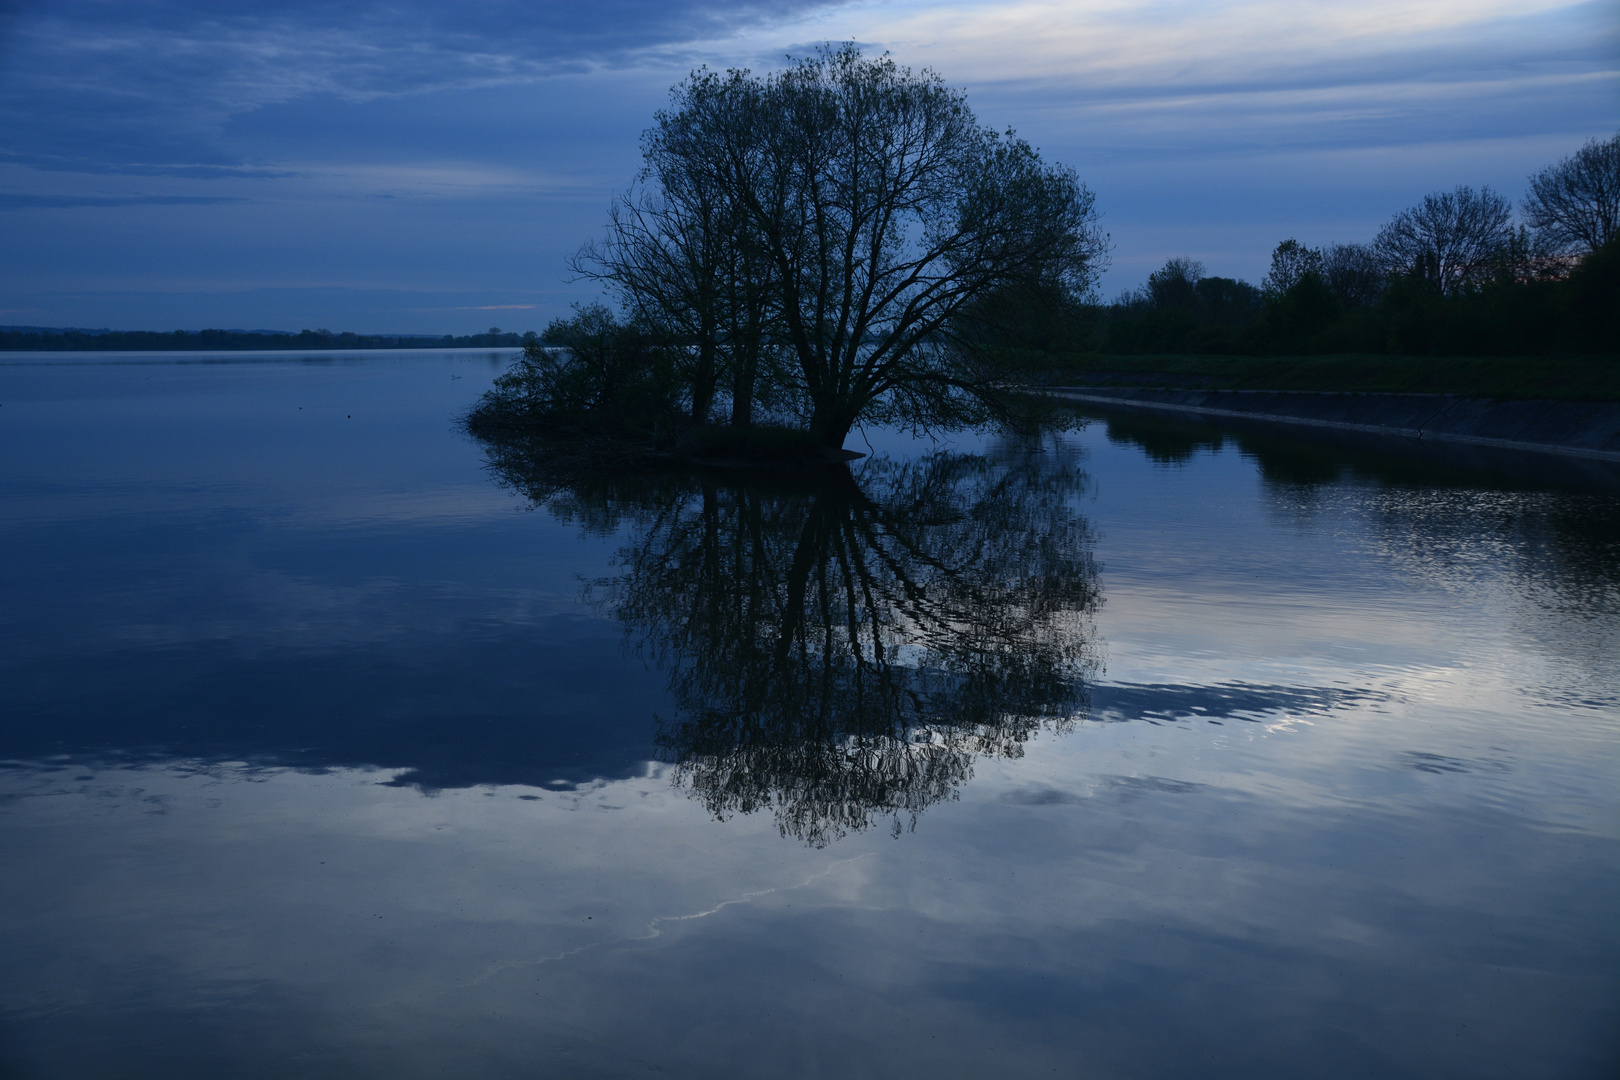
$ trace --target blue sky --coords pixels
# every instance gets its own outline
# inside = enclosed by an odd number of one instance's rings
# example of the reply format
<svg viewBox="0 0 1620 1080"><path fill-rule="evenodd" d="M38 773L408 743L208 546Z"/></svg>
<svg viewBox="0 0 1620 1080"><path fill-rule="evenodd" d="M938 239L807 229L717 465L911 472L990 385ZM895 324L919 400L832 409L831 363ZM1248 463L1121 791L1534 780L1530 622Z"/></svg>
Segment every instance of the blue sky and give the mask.
<svg viewBox="0 0 1620 1080"><path fill-rule="evenodd" d="M217 327L431 332L538 328L594 289L567 281L565 258L600 229L609 199L636 171L638 135L673 83L698 64L766 69L822 40L855 40L964 87L983 122L1015 127L1049 158L1074 166L1095 193L1114 246L1103 294L1135 285L1169 256L1194 256L1212 272L1259 280L1278 240L1360 240L1429 190L1486 183L1517 199L1530 172L1620 128L1620 3L1513 0L922 2L595 0L589 3L101 2L0 3L0 323L159 329Z"/></svg>

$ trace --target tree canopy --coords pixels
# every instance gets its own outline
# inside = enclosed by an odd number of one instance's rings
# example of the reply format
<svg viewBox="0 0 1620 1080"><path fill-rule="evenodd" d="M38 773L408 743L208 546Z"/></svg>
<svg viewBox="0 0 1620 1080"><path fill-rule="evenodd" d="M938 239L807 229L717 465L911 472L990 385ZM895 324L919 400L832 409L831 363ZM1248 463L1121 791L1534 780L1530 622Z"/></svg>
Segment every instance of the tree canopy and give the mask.
<svg viewBox="0 0 1620 1080"><path fill-rule="evenodd" d="M1478 191L1462 184L1452 191L1427 194L1418 204L1397 214L1380 232L1373 243L1391 273L1418 278L1431 284L1443 295L1449 295L1466 286L1488 280L1495 265L1513 238L1510 201L1483 185Z"/></svg>
<svg viewBox="0 0 1620 1080"><path fill-rule="evenodd" d="M1522 207L1530 226L1546 237L1553 249L1592 254L1614 239L1620 226L1620 134L1605 140L1590 140L1578 152L1530 177L1530 188Z"/></svg>
<svg viewBox="0 0 1620 1080"><path fill-rule="evenodd" d="M1261 288L1230 279L1203 276L1203 264L1185 257L1172 257L1139 289L1126 291L1110 307L1092 307L1073 319L1067 337L1072 352L1264 354L1337 353L1510 354L1609 352L1619 350L1620 272L1620 137L1590 141L1576 153L1532 176L1518 223L1509 200L1487 187L1434 191L1388 220L1371 243L1337 243L1314 249L1291 237L1276 246Z"/></svg>
<svg viewBox="0 0 1620 1080"><path fill-rule="evenodd" d="M691 422L705 424L718 395L729 395L733 424L750 424L758 407L800 418L826 447L838 447L859 420L891 420L921 425L983 418L1009 379L1008 358L985 349L974 325L989 315L997 294L1039 292L1078 295L1091 288L1106 250L1090 193L1070 169L1046 163L1024 139L979 125L963 94L929 71L917 72L847 45L824 48L772 75L699 70L677 86L643 139L644 167L633 189L614 203L605 239L582 249L573 266L610 286L631 317L663 335L686 382Z"/></svg>

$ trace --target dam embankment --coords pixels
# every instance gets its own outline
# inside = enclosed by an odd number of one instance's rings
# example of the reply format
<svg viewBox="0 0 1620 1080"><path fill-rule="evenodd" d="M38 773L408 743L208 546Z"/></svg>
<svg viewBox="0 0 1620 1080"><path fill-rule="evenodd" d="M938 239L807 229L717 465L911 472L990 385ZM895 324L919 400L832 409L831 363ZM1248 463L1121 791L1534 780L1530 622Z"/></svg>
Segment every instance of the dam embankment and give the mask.
<svg viewBox="0 0 1620 1080"><path fill-rule="evenodd" d="M1239 419L1410 439L1562 455L1599 461L1620 462L1620 401L1500 400L1437 394L1388 394L1376 393L1074 387L1050 387L1052 395L1080 404Z"/></svg>

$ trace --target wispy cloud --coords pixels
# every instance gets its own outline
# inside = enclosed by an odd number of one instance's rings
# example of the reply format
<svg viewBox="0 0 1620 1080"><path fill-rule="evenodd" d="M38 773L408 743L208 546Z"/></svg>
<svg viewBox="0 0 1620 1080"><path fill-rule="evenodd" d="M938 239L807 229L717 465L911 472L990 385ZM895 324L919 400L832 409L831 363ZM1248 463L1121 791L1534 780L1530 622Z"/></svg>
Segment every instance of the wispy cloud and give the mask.
<svg viewBox="0 0 1620 1080"><path fill-rule="evenodd" d="M231 11L197 0L158 5L112 4L83 1L25 7L0 24L0 107L9 158L54 168L248 168L209 145L228 119L263 107L323 95L347 101L519 83L633 61L649 51L679 43L722 38L751 25L777 22L826 5L824 0L604 0L591 4L533 4L504 0L473 5L266 2Z"/></svg>
<svg viewBox="0 0 1620 1080"><path fill-rule="evenodd" d="M108 207L125 207L141 205L203 205L247 202L245 198L229 196L155 195L97 196L0 193L0 209Z"/></svg>
<svg viewBox="0 0 1620 1080"><path fill-rule="evenodd" d="M768 69L825 41L853 40L965 87L985 122L1015 126L1052 158L1076 166L1095 191L1116 245L1110 288L1126 284L1170 254L1193 254L1223 273L1257 276L1277 239L1360 239L1425 191L1462 182L1514 189L1531 170L1620 125L1620 29L1611 0L738 0L606 0L588 5L497 0L456 6L408 0L117 3L113 0L0 0L0 184L2 304L113 288L151 295L270 286L327 290L332 304L352 303L341 290L380 287L448 299L535 298L539 317L562 311L588 287L563 283L563 258L599 229L610 194L634 175L637 133L663 101L665 88L699 63ZM423 310L422 325L460 311L465 330L481 311L530 309L516 304ZM326 305L275 319L342 321ZM87 299L73 319L94 320L104 301ZM267 315L231 314L232 324L267 324ZM388 301L387 320L414 306Z"/></svg>
<svg viewBox="0 0 1620 1080"><path fill-rule="evenodd" d="M1435 60L1446 67L1496 68L1506 53L1523 61L1593 54L1590 26L1612 24L1612 10L1602 5L1564 0L1372 0L1302 3L1279 0L1189 0L990 3L915 1L844 9L811 22L881 42L900 56L932 65L960 81L1039 80L1096 88L1274 84L1279 77L1312 83L1419 74Z"/></svg>

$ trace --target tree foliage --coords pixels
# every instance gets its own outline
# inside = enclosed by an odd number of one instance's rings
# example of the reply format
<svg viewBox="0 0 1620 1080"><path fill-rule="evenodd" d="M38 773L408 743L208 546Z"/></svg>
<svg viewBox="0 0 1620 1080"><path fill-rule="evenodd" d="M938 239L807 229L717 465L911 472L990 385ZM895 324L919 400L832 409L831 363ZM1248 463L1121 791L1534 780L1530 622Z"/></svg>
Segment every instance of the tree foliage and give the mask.
<svg viewBox="0 0 1620 1080"><path fill-rule="evenodd" d="M1512 208L1508 200L1484 185L1478 191L1462 184L1452 191L1427 194L1418 204L1399 213L1379 233L1373 244L1389 273L1424 281L1443 295L1451 295L1464 288L1489 280L1515 235L1511 226Z"/></svg>
<svg viewBox="0 0 1620 1080"><path fill-rule="evenodd" d="M1322 250L1322 263L1321 272L1329 289L1342 305L1348 308L1368 307L1377 302L1384 290L1389 272L1372 245L1356 243L1334 243Z"/></svg>
<svg viewBox="0 0 1620 1080"><path fill-rule="evenodd" d="M704 423L715 386L730 388L733 422L747 423L763 390L766 408L796 413L828 447L839 447L857 420L891 420L921 425L982 419L992 410L1009 376L1007 352L985 349L979 322L994 295L1047 291L1074 295L1090 288L1105 249L1090 193L1069 169L1046 164L1025 140L980 126L960 92L930 72L917 72L849 46L824 48L770 76L700 70L679 85L643 141L645 165L636 189L615 204L606 240L581 252L575 267L607 283L639 318L669 336L687 383L694 423Z"/></svg>
<svg viewBox="0 0 1620 1080"><path fill-rule="evenodd" d="M1308 275L1325 276L1325 267L1322 253L1318 250L1302 245L1292 237L1279 244L1273 253L1269 272L1262 281L1261 289L1269 299L1279 299Z"/></svg>
<svg viewBox="0 0 1620 1080"><path fill-rule="evenodd" d="M1111 307L1088 313L1089 337L1078 351L1259 354L1347 352L1358 353L1511 354L1620 351L1620 332L1612 312L1620 310L1614 226L1620 190L1620 138L1588 143L1581 151L1536 175L1524 207L1527 223L1514 224L1510 202L1487 187L1435 192L1393 217L1370 244L1342 243L1314 249L1291 237L1276 247L1261 289L1228 279L1204 278L1201 264L1182 258L1169 260L1141 289L1125 292ZM1212 304L1206 296L1215 282L1228 282L1225 305Z"/></svg>
<svg viewBox="0 0 1620 1080"><path fill-rule="evenodd" d="M539 429L548 436L587 441L647 441L656 446L660 426L673 435L680 410L680 386L661 339L642 324L620 322L604 304L578 306L572 319L555 319L538 339L526 342L521 357L494 381L493 387L466 420L474 434L490 435Z"/></svg>
<svg viewBox="0 0 1620 1080"><path fill-rule="evenodd" d="M1530 177L1530 190L1521 204L1528 224L1546 239L1547 246L1555 251L1593 253L1613 239L1620 224L1620 134L1606 140L1591 140L1574 154Z"/></svg>
<svg viewBox="0 0 1620 1080"><path fill-rule="evenodd" d="M1537 272L1547 263L1521 257L1522 234L1515 234L1514 243L1492 264L1489 277L1443 296L1426 275L1388 275L1366 245L1336 245L1323 252L1323 273L1305 273L1281 293L1266 297L1247 283L1212 277L1198 279L1188 288L1133 290L1083 324L1089 338L1074 352L1260 354L1370 353L1520 355L1556 352L1620 352L1620 274L1620 240L1613 240L1560 276ZM1178 280L1175 273L1156 272L1159 278Z"/></svg>
<svg viewBox="0 0 1620 1080"><path fill-rule="evenodd" d="M1185 258L1171 258L1164 266L1150 274L1145 285L1146 296L1154 306L1188 308L1194 306L1197 300L1196 286L1205 278L1205 267L1200 261Z"/></svg>
<svg viewBox="0 0 1620 1080"><path fill-rule="evenodd" d="M1263 310L1263 295L1258 288L1237 279L1205 276L1203 264L1190 258L1173 258L1151 274L1142 289L1126 291L1096 324L1104 349L1121 352L1190 351L1220 351L1221 343L1232 335L1243 333L1259 319Z"/></svg>
<svg viewBox="0 0 1620 1080"><path fill-rule="evenodd" d="M606 239L580 252L574 265L607 284L628 314L623 329L647 391L634 408L558 393L559 379L584 379L581 385L607 386L587 355L564 359L535 349L495 394L639 416L670 433L722 415L729 401L731 432L745 431L757 416L800 424L821 447L806 454L769 430L747 444L771 447L783 460L839 446L858 420L899 422L913 427L1015 417L1011 403L1031 400L1005 392L1053 375L1055 357L1076 352L1501 354L1619 351L1616 216L1620 213L1620 137L1588 144L1532 178L1522 223L1514 223L1512 204L1487 186L1427 194L1394 216L1370 242L1311 247L1291 237L1275 248L1261 286L1210 274L1193 258L1172 258L1109 306L1091 299L1108 240L1097 230L1093 198L1070 170L1050 165L1015 135L980 127L960 91L852 47L826 48L788 68L760 78L746 71L698 71L675 88L645 137L638 185L614 204Z"/></svg>
<svg viewBox="0 0 1620 1080"><path fill-rule="evenodd" d="M722 382L730 392L732 424L745 427L753 421L755 397L772 389L759 380L774 373L776 348L767 331L772 273L744 204L706 160L725 130L747 123L748 83L743 73L717 74L706 70L697 72L673 92L679 107L661 112L643 139L644 165L635 187L612 204L606 240L586 245L572 261L577 274L606 282L640 322L656 329L671 348L669 356L686 384L692 422L706 423Z"/></svg>

